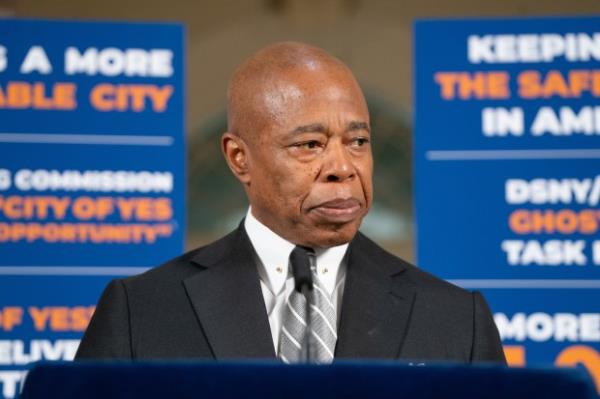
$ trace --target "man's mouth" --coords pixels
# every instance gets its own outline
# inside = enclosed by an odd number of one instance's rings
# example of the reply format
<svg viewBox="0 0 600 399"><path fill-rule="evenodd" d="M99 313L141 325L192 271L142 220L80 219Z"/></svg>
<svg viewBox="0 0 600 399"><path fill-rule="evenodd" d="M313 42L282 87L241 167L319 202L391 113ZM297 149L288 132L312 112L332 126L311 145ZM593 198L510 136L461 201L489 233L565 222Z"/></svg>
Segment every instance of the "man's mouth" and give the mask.
<svg viewBox="0 0 600 399"><path fill-rule="evenodd" d="M336 199L324 202L312 208L310 212L315 212L319 217L333 223L344 223L349 222L357 218L361 212L361 205L360 201L354 198L348 199Z"/></svg>

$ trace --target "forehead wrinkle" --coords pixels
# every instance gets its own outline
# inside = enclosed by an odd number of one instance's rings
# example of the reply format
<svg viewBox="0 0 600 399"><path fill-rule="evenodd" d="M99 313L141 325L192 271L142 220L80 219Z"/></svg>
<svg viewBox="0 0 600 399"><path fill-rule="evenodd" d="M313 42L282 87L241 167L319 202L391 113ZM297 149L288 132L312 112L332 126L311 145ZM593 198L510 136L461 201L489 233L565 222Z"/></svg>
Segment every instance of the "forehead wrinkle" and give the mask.
<svg viewBox="0 0 600 399"><path fill-rule="evenodd" d="M310 124L296 127L291 133L291 134L296 135L294 134L309 133L327 133L329 132L329 128L323 124L321 123L312 123L314 124Z"/></svg>

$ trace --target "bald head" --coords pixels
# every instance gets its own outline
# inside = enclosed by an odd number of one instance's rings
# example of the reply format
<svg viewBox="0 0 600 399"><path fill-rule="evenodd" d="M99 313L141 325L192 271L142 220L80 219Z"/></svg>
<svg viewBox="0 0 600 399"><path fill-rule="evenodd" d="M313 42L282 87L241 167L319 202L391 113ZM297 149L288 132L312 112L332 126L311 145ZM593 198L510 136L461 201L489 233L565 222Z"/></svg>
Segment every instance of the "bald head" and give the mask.
<svg viewBox="0 0 600 399"><path fill-rule="evenodd" d="M263 48L242 63L235 71L230 81L228 91L228 131L248 139L256 138L265 125L281 122L282 115L294 100L302 96L306 90L323 87L324 80L333 81L341 85L349 86L363 97L362 93L354 77L345 64L322 49L307 44L296 42L281 42Z"/></svg>

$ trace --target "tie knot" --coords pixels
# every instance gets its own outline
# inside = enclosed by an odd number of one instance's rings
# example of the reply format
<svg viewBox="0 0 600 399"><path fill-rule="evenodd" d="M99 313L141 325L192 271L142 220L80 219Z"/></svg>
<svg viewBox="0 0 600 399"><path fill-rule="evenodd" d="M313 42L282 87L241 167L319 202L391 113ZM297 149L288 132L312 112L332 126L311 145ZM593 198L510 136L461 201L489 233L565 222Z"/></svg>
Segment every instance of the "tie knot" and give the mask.
<svg viewBox="0 0 600 399"><path fill-rule="evenodd" d="M312 266L311 258L314 258L314 252L311 248L299 246L296 246L292 251L290 255L290 263L295 282L295 287L297 291L301 291L302 286L306 285L311 291L313 284L311 270L311 264Z"/></svg>
<svg viewBox="0 0 600 399"><path fill-rule="evenodd" d="M295 245L294 251L303 251L307 253L308 254L313 254L316 252L312 249L314 248L303 246L297 245L296 247Z"/></svg>

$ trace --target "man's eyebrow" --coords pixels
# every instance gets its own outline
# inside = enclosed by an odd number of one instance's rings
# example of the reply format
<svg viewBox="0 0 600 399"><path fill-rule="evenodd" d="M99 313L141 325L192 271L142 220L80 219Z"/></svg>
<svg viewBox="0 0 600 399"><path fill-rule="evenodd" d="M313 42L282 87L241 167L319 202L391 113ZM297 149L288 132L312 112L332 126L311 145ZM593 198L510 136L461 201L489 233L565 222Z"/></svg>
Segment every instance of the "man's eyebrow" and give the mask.
<svg viewBox="0 0 600 399"><path fill-rule="evenodd" d="M304 133L326 133L330 130L326 126L320 123L315 123L313 124L298 126L289 133L292 135ZM351 121L348 125L347 131L349 132L353 131L364 130L370 133L371 130L369 125L367 122L357 121Z"/></svg>
<svg viewBox="0 0 600 399"><path fill-rule="evenodd" d="M349 123L347 131L352 132L350 131L364 130L370 133L371 131L369 124L367 122L353 121Z"/></svg>
<svg viewBox="0 0 600 399"><path fill-rule="evenodd" d="M305 125L296 127L291 133L292 135L296 134L305 133L327 133L328 130L327 127L322 124L318 123L314 123L314 124Z"/></svg>

